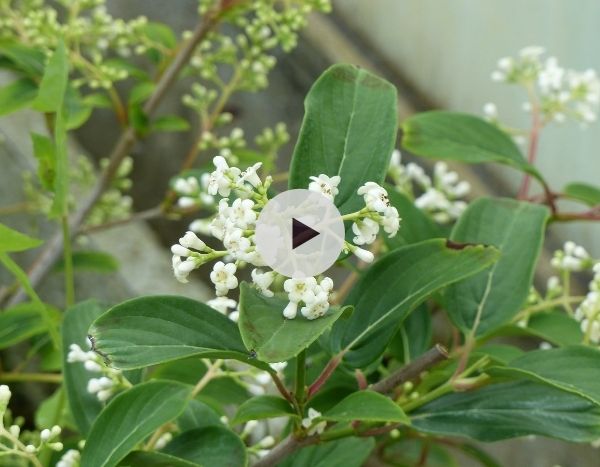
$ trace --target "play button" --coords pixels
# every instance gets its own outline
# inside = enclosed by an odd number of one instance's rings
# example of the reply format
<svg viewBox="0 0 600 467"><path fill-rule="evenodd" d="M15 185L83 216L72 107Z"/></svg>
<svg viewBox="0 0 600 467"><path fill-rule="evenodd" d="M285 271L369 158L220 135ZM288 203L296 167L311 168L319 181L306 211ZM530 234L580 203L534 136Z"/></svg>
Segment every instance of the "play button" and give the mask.
<svg viewBox="0 0 600 467"><path fill-rule="evenodd" d="M295 249L310 240L319 235L320 233L296 219L292 217L292 248Z"/></svg>
<svg viewBox="0 0 600 467"><path fill-rule="evenodd" d="M302 189L296 189L281 193L270 200L260 213L256 226L255 244L258 252L266 264L279 273L287 277L302 278L318 275L331 267L337 259L343 248L345 232L343 220L339 212L331 200L319 193Z"/></svg>

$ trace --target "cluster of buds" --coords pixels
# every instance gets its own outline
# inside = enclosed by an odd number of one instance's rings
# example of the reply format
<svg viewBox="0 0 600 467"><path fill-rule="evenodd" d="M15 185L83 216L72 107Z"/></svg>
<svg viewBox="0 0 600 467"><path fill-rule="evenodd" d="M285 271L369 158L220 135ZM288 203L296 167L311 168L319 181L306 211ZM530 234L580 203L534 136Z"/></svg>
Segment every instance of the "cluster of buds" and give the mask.
<svg viewBox="0 0 600 467"><path fill-rule="evenodd" d="M504 57L499 60L497 69L491 74L494 81L523 85L530 93L530 101L526 102L523 107L527 112L534 109L541 113L543 124L553 121L562 122L571 117L585 124L592 123L597 119L598 105L600 101L600 81L595 71L590 69L582 72L563 68L558 63L557 59L551 56L543 59L545 51L542 47L530 46L521 50L518 57ZM491 103L484 107L485 114L492 120L496 120L498 115L496 106Z"/></svg>
<svg viewBox="0 0 600 467"><path fill-rule="evenodd" d="M65 453L57 463L55 467L79 467L80 465L81 455L79 451L75 449L70 449Z"/></svg>
<svg viewBox="0 0 600 467"><path fill-rule="evenodd" d="M591 268L594 264L594 262L584 247L577 245L571 241L566 241L563 248L564 249L555 251L551 263L552 267L560 271L575 272L582 271Z"/></svg>
<svg viewBox="0 0 600 467"><path fill-rule="evenodd" d="M584 338L585 342L591 342L595 344L600 344L600 261L593 266L594 276L590 284L588 293L583 301L576 310L575 317L580 323L582 332L584 333Z"/></svg>
<svg viewBox="0 0 600 467"><path fill-rule="evenodd" d="M12 454L12 455L31 460L36 458L42 449L47 448L57 452L63 450L63 443L59 441L62 430L57 424L51 428L42 430L39 435L32 433L27 433L27 437L28 441L24 441L22 435L20 426L16 424L10 425L7 429L4 425L4 421L7 410L12 394L8 386L4 385L0 385L0 456Z"/></svg>
<svg viewBox="0 0 600 467"><path fill-rule="evenodd" d="M93 394L102 402L106 401L119 391L129 386L129 384L125 379L121 371L107 366L99 355L92 351L85 351L77 344L74 343L70 345L67 360L70 363L82 363L87 371L98 374L98 377L89 379L87 386L87 391L91 394Z"/></svg>
<svg viewBox="0 0 600 467"><path fill-rule="evenodd" d="M397 190L412 198L416 207L428 213L438 223L445 224L459 218L468 205L463 199L469 193L471 188L468 182L460 179L457 173L449 169L445 162L437 162L434 166L433 179L424 172L423 168L414 163L402 164L400 151L395 150L392 154L388 175L392 180ZM417 187L420 194L415 195Z"/></svg>

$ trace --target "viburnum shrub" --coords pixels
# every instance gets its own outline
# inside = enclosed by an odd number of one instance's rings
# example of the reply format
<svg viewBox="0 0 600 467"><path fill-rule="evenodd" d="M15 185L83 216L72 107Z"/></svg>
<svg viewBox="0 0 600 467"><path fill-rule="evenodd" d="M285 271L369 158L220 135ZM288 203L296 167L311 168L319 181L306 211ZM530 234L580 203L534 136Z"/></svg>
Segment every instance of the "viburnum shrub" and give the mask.
<svg viewBox="0 0 600 467"><path fill-rule="evenodd" d="M24 177L26 210L56 223L56 236L44 242L0 224L0 261L16 280L1 290L0 349L21 356L0 367L0 465L113 466L361 466L370 456L387 465L426 465L429 453L452 466L451 451L462 451L488 465L497 465L475 440L487 442L534 434L587 444L600 438L600 261L570 241L550 261L556 272L544 285L533 281L547 229L560 222L600 219L600 188L577 182L556 190L534 165L540 133L546 126L571 119L588 124L596 119L600 85L594 72L564 70L538 46L524 49L517 58L501 59L493 80L517 84L526 89L532 127L520 131L499 120L495 104L485 105L486 117L432 110L401 121L399 145L412 155L437 160L430 170L401 160L397 139L397 95L393 85L367 71L343 63L330 68L316 81L305 100L305 115L288 172L275 173L275 159L289 136L282 123L262 131L251 148L226 107L232 93L257 91L268 85L267 73L275 64L273 49L291 50L310 10L329 10L327 0L202 0L198 28L177 38L167 26L140 18L128 21L108 16L102 0L0 1L0 64L14 73L14 81L0 90L0 115L28 107L44 115L48 131L30 135L38 170ZM171 247L173 279L189 285L197 269L206 269L215 293L205 304L182 296L143 296L118 304L102 304L74 289L76 267L90 263L106 269L112 264L105 254L82 249L78 239L95 230L157 216L189 220L189 227ZM256 247L256 222L270 198L287 189L304 188L321 194L337 205L347 228L343 250L334 267L320 275L301 279L285 277L268 267ZM137 142L152 133L190 130L198 135L158 207L139 213L131 213L129 153ZM97 167L67 149L68 133L85 123L96 108L112 108L123 130L110 155ZM523 174L522 188L513 198L469 197L470 185L448 167L447 162L504 164ZM7 382L51 383L56 390L36 408L35 422L14 414L8 407L14 392L27 401L29 386L8 388ZM182 101L198 115L193 121L155 111L180 76L194 82ZM34 290L59 259L65 278L65 303L45 303ZM12 253L41 248L27 272L12 258ZM573 293L574 280L591 282L585 296ZM582 205L578 211L565 211L564 200Z"/></svg>

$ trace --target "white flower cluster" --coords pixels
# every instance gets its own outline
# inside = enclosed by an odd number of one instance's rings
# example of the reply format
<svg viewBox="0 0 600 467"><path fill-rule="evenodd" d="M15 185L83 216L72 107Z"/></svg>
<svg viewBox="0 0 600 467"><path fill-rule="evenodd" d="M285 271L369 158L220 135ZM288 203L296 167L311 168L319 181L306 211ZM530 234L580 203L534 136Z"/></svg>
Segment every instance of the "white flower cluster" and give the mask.
<svg viewBox="0 0 600 467"><path fill-rule="evenodd" d="M213 265L210 278L215 287L216 298L207 302L210 306L236 321L239 315L236 301L227 297L230 291L238 287L239 282L236 276L238 268L248 265L254 266L251 275L253 284L264 296L271 297L275 294L271 288L278 274L268 269L256 249L255 240L256 222L261 211L268 201L267 192L273 180L268 176L263 183L257 172L262 164L257 163L243 171L229 164L225 157L218 155L213 160L216 170L209 174L206 185L207 194L211 196L221 196L216 213L212 218L195 220L190 226L190 230L171 249L173 256L172 264L175 276L180 282L186 282L190 272L213 259L224 258ZM390 205L386 190L374 182L368 182L357 190L364 200L366 206L359 211L343 216L345 220L353 220L354 244L346 242L345 250L353 253L362 260L372 262L374 254L356 245L365 245L373 242L381 226L389 236L394 236L398 231L400 220L397 209ZM328 311L330 294L333 289L333 281L326 277L320 278L311 277L304 279L287 279L282 286L288 297L289 302L282 312L287 319L294 319L299 311L306 319L315 319L322 316ZM309 178L309 190L320 193L333 201L339 190L340 177L322 174ZM225 249L218 251L210 249L193 231L212 236L221 241ZM230 203L229 197L233 194L236 198ZM193 185L194 191L199 189L199 185Z"/></svg>
<svg viewBox="0 0 600 467"><path fill-rule="evenodd" d="M571 241L566 241L563 248L564 249L555 251L551 263L552 267L560 271L568 271L575 272L588 269L593 266L594 263L587 251L581 246L577 245Z"/></svg>
<svg viewBox="0 0 600 467"><path fill-rule="evenodd" d="M55 467L79 467L81 458L81 455L79 451L74 449L70 449L65 453L57 463Z"/></svg>
<svg viewBox="0 0 600 467"><path fill-rule="evenodd" d="M543 59L545 51L542 47L530 46L521 50L517 58L505 57L498 61L498 68L492 74L492 79L499 82L514 83L527 87L529 91L534 93L533 101L525 102L524 110L531 111L533 105L539 107L544 124L551 121L562 122L568 117L572 117L585 124L593 122L597 119L598 106L600 102L600 81L595 71L590 69L580 72L559 66L557 59L551 56ZM487 116L493 120L497 119L497 110L494 104L487 104L484 110Z"/></svg>
<svg viewBox="0 0 600 467"><path fill-rule="evenodd" d="M123 376L121 371L106 366L101 357L92 351L84 351L78 344L72 343L66 360L70 363L83 363L86 370L90 372L102 374L99 378L92 378L88 381L87 390L90 394L95 394L99 401L104 402L114 395L117 391L123 388Z"/></svg>
<svg viewBox="0 0 600 467"><path fill-rule="evenodd" d="M437 162L434 167L433 181L425 172L423 168L413 163L401 164L401 152L395 149L392 155L388 173L394 184L399 191L414 199L414 204L420 209L430 214L436 222L444 224L458 219L467 207L467 203L462 199L469 193L471 188L468 182L460 179L456 172L450 170L445 162ZM421 191L421 195L415 196L415 186Z"/></svg>
<svg viewBox="0 0 600 467"><path fill-rule="evenodd" d="M594 275L593 279L590 283L590 290L586 297L577 309L575 313L575 318L580 322L582 331L586 337L586 340L595 344L600 344L600 261L593 266Z"/></svg>
<svg viewBox="0 0 600 467"><path fill-rule="evenodd" d="M206 190L208 185L208 174L203 174L199 181L197 177L193 176L180 177L175 180L173 184L173 189L178 196L177 204L180 208L185 209L198 208L204 206L212 206L215 202L214 197L208 194Z"/></svg>
<svg viewBox="0 0 600 467"><path fill-rule="evenodd" d="M5 428L4 423L4 419L12 394L9 387L5 385L0 385L0 457L7 454L11 454L22 457L31 459L43 449L47 448L55 451L59 451L63 450L63 444L59 439L62 429L57 424L49 429L43 429L39 435L39 443L35 444L25 444L20 440L21 432L21 427L15 424Z"/></svg>

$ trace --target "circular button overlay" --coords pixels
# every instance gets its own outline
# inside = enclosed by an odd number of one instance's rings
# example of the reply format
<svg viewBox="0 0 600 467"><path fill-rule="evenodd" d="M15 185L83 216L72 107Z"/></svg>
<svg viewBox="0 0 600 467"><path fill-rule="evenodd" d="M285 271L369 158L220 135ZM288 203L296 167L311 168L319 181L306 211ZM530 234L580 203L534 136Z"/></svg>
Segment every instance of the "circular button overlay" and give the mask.
<svg viewBox="0 0 600 467"><path fill-rule="evenodd" d="M331 200L319 193L303 189L295 189L281 193L270 200L263 209L257 220L255 239L256 248L266 264L279 273L285 276L300 279L320 274L332 266L344 247L345 229L341 215Z"/></svg>

